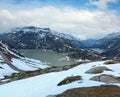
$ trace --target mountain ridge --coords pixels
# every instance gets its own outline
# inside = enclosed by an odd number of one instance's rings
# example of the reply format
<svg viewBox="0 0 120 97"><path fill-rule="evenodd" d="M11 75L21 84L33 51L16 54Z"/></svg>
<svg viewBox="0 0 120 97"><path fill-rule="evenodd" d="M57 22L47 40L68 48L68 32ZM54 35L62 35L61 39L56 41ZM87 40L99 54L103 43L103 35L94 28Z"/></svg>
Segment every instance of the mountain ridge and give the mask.
<svg viewBox="0 0 120 97"><path fill-rule="evenodd" d="M8 43L8 45L16 49L45 49L49 50L50 49L60 52L60 48L62 53L64 51L67 52L65 50L70 49L71 50L75 48L80 48L78 47L84 48L85 46L80 42L81 41L77 39L72 36L65 34L56 32L56 31L51 30L48 28L44 28L29 26L31 27L27 27L17 28L13 29L7 33L1 34L0 36L0 40L2 40L4 42ZM62 49L66 49L64 50Z"/></svg>
<svg viewBox="0 0 120 97"><path fill-rule="evenodd" d="M96 41L91 47L91 48L95 48L104 49L105 51L101 53L101 55L111 58L119 58L120 56L120 45L119 47L120 43L120 32L116 32L109 34L97 40Z"/></svg>
<svg viewBox="0 0 120 97"><path fill-rule="evenodd" d="M70 35L62 33L56 32L58 31L51 30L48 28L43 28L31 26L28 27L16 28L11 30L7 33L0 34L0 40L1 40L6 43L12 48L17 49L37 49L48 50L52 50L59 53L68 53L68 55L72 58L91 59L89 60L94 59L96 60L98 57L98 60L101 56L95 52L91 51L89 51L83 48L86 48L80 40Z"/></svg>

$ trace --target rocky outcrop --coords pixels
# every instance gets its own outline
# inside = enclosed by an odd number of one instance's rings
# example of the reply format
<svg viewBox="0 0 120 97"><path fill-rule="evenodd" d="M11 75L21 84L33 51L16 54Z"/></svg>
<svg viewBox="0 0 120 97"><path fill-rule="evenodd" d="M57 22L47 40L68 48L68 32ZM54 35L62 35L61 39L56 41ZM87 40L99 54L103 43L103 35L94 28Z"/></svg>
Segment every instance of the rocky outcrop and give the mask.
<svg viewBox="0 0 120 97"><path fill-rule="evenodd" d="M72 82L79 80L82 80L81 76L69 76L71 77L67 77L59 83L57 85L59 86L71 83Z"/></svg>
<svg viewBox="0 0 120 97"><path fill-rule="evenodd" d="M96 66L98 67L94 67L85 72L85 73L92 74L96 74L101 73L106 70L107 71L111 71L111 70L104 66Z"/></svg>
<svg viewBox="0 0 120 97"><path fill-rule="evenodd" d="M54 31L48 28L43 28L31 26L27 26L29 27L23 27L15 28L11 30L7 33L0 34L0 40L1 40L6 43L11 47L17 49L39 49L52 50L58 52L68 52L75 51L80 48L84 48L85 47L81 42L79 39L77 39L74 37L70 35Z"/></svg>
<svg viewBox="0 0 120 97"><path fill-rule="evenodd" d="M102 58L101 55L91 50L90 51L83 48L86 48L80 40L70 35L62 33L57 32L52 30L48 28L43 28L30 26L30 27L15 28L11 30L7 33L0 34L0 40L1 40L5 43L6 43L13 49L36 49L47 50L51 50L60 53L68 53L68 55L72 58L82 59L97 60Z"/></svg>
<svg viewBox="0 0 120 97"><path fill-rule="evenodd" d="M102 75L95 76L90 79L91 80L102 82L109 83L120 83L120 77L117 77L113 75L102 74Z"/></svg>
<svg viewBox="0 0 120 97"><path fill-rule="evenodd" d="M87 87L78 88L72 89L70 89L62 93L57 95L56 97L120 97L120 87L111 85L103 85L101 86Z"/></svg>

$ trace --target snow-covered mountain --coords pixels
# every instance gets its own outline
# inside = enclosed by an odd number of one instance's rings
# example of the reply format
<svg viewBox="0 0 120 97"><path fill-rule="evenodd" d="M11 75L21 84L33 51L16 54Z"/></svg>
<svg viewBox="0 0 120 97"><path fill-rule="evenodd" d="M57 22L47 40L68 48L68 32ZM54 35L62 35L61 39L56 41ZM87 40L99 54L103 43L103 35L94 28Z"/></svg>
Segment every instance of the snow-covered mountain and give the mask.
<svg viewBox="0 0 120 97"><path fill-rule="evenodd" d="M67 34L61 33L51 30L48 28L43 28L30 26L30 27L15 28L11 30L6 33L1 34L0 36L0 40L4 41L3 42L8 44L11 48L20 49L36 49L51 50L55 51L59 53L69 53L69 54L71 58L84 59L95 60L100 58L102 57L98 54L92 51L88 51L81 48L85 48L85 47L81 41L72 36Z"/></svg>
<svg viewBox="0 0 120 97"><path fill-rule="evenodd" d="M1 42L0 43L0 79L5 77L6 76L13 74L11 73L19 72L34 71L32 70L42 69L47 67L49 66L43 65L45 64L37 60L31 59L21 56L17 54L13 51L6 45Z"/></svg>
<svg viewBox="0 0 120 97"><path fill-rule="evenodd" d="M6 33L0 35L0 40L1 40L6 43L11 47L17 49L41 49L52 50L58 52L66 52L73 51L79 48L84 48L85 46L81 43L79 39L74 38L74 37L67 34L60 33L49 29L50 28L44 28L29 26L31 27L27 27L15 28L11 30Z"/></svg>
<svg viewBox="0 0 120 97"><path fill-rule="evenodd" d="M102 55L106 55L108 57L120 57L120 32L116 32L116 33L109 34L106 36L96 41L96 43L91 47L95 48L106 49L106 51L102 53Z"/></svg>
<svg viewBox="0 0 120 97"><path fill-rule="evenodd" d="M94 43L92 47L97 48L107 49L111 49L117 46L119 46L120 42L120 32L115 32L117 33L113 33L109 34L102 38L98 40Z"/></svg>

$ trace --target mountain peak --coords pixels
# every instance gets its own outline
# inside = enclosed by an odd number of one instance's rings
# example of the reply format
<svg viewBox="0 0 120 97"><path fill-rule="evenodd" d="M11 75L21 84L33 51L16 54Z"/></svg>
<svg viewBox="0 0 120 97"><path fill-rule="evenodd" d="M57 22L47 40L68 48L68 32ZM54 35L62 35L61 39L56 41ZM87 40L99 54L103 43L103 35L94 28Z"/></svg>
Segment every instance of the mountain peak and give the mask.
<svg viewBox="0 0 120 97"><path fill-rule="evenodd" d="M79 47L84 48L82 47L86 47L80 42L81 41L72 36L67 34L57 32L57 31L52 30L49 28L44 28L32 26L29 26L25 27L20 27L14 28L7 33L4 33L0 35L0 40L2 40L4 42L9 43L7 44L14 48L19 49L43 49L63 52L67 52L68 47L71 47L71 50L75 49L77 49L75 48L80 49Z"/></svg>
<svg viewBox="0 0 120 97"><path fill-rule="evenodd" d="M32 26L28 26L24 27L18 27L14 28L7 32L11 33L22 32L24 33L29 32L35 32L36 33L41 31L46 32L50 32L51 31L50 28L43 28Z"/></svg>

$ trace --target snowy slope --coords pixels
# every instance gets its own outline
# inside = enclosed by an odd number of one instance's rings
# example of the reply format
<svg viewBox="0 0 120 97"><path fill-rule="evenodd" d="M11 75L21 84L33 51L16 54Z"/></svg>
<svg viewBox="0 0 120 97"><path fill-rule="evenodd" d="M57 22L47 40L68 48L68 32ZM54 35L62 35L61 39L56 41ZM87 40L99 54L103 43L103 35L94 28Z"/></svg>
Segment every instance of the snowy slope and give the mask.
<svg viewBox="0 0 120 97"><path fill-rule="evenodd" d="M120 75L119 73L120 67L120 63L118 64L114 64L108 65L102 64L105 62L103 61L97 61L99 62L94 62L83 64L73 68L66 71L58 72L54 72L46 74L41 75L34 77L26 79L13 82L6 84L0 86L0 97L46 97L46 96L51 94L55 95L63 92L66 90L73 88L80 87L84 87L95 86L104 85L106 84L102 82L92 81L91 82L90 78L96 75L105 74L111 74L117 76L119 76ZM84 72L95 66L105 66L114 71L104 71L103 73L97 74L87 74ZM74 76L78 75L82 76L82 80L76 81L66 85L58 86L57 85L59 82L68 76L72 76L70 75ZM120 83L118 83L113 85L119 85L120 87Z"/></svg>
<svg viewBox="0 0 120 97"><path fill-rule="evenodd" d="M0 78L4 78L5 75L9 75L13 73L23 71L23 72L26 71L31 71L36 70L41 68L42 69L48 67L48 66L41 62L41 61L28 58L20 56L14 52L9 49L9 47L1 42L0 43Z"/></svg>

